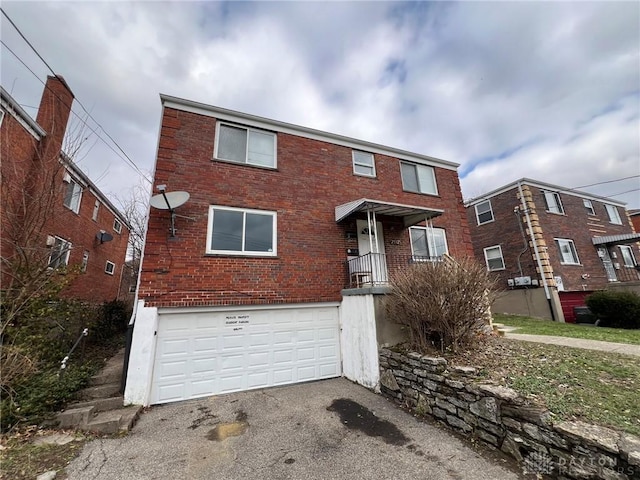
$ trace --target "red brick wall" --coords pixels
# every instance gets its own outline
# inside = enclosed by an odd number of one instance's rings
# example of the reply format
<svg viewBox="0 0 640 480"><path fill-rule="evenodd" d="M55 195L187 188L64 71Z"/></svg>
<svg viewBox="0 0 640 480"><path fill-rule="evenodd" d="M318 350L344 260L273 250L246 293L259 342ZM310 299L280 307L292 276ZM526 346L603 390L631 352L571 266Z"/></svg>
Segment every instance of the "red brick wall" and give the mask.
<svg viewBox="0 0 640 480"><path fill-rule="evenodd" d="M399 159L375 154L377 179L352 175L352 148L282 133L277 136L277 171L212 160L214 148L216 119L206 116L165 108L163 118L154 185L167 184L167 191L189 191L191 198L178 212L194 220L177 218L177 235L173 239L168 236L169 214L165 211L151 209L139 295L149 304L161 306L339 301L345 278L346 249L353 246L353 240L345 239L345 232L351 229L348 221L336 225L335 206L361 198L366 198L443 209L447 212L434 223L446 229L450 253L455 256L471 255L470 240L457 172L436 168L439 197L402 192ZM277 211L277 258L205 255L209 205L216 205ZM391 221L382 219L385 224L384 234L388 253L410 252L408 232ZM400 245L390 243L398 238Z"/></svg>

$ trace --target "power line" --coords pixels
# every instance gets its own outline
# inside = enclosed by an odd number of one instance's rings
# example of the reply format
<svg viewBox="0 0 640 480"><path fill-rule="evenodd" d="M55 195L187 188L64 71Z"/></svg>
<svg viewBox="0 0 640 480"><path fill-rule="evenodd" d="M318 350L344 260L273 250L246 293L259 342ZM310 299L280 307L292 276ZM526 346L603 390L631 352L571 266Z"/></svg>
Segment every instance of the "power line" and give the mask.
<svg viewBox="0 0 640 480"><path fill-rule="evenodd" d="M55 75L55 73L49 65L28 40L8 15L1 7L0 10L2 13L7 19L18 33L23 39L31 48L52 73Z"/></svg>
<svg viewBox="0 0 640 480"><path fill-rule="evenodd" d="M589 187L599 185L618 182L621 181L640 177L640 175L632 175L634 176L630 176L612 180L594 183L592 184L574 187L568 190L573 190L581 188Z"/></svg>
<svg viewBox="0 0 640 480"><path fill-rule="evenodd" d="M637 191L640 191L640 188L636 188L634 189L633 189L618 193L606 196L608 197L606 198L613 197Z"/></svg>

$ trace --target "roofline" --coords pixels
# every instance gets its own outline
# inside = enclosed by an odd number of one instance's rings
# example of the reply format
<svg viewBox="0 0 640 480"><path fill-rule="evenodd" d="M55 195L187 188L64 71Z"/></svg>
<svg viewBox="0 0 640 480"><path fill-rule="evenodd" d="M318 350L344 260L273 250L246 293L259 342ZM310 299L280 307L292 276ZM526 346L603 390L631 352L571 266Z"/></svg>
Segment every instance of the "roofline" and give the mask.
<svg viewBox="0 0 640 480"><path fill-rule="evenodd" d="M515 188L520 184L532 186L547 190L556 191L562 193L600 202L622 207L626 207L627 203L614 200L582 191L543 182L524 177L520 179L484 194L465 201L464 203L465 207L469 207L503 193Z"/></svg>
<svg viewBox="0 0 640 480"><path fill-rule="evenodd" d="M330 140L334 144L351 147L386 155L390 155L402 159L456 171L460 164L454 162L432 157L345 136L288 123L223 108L160 93L161 102L163 106L231 121L236 121L240 120L249 125L270 129L298 136L324 141Z"/></svg>
<svg viewBox="0 0 640 480"><path fill-rule="evenodd" d="M17 119L27 124L24 126L32 130L33 135L41 138L46 136L45 130L28 114L25 111L15 99L0 85L0 98L10 106L13 111L6 112L20 118Z"/></svg>
<svg viewBox="0 0 640 480"><path fill-rule="evenodd" d="M126 218L112 203L77 165L73 161L65 152L61 152L61 156L63 164L64 165L72 170L74 175L78 176L99 198L116 217L126 226L129 231L131 230L131 226Z"/></svg>

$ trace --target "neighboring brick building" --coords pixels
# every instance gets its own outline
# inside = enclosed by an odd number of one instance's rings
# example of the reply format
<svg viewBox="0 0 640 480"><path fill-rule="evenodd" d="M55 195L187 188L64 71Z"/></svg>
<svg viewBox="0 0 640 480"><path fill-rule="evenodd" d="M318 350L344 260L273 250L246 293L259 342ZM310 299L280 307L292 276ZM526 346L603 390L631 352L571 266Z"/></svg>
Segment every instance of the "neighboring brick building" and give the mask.
<svg viewBox="0 0 640 480"><path fill-rule="evenodd" d="M367 142L162 95L163 111L153 192L188 192L190 200L175 209L175 236L170 235L171 213L167 210L151 208L140 280L126 401L136 403L159 403L204 395L348 374L352 359L363 346L350 346L346 331L356 334L353 317L344 300L365 302L359 312L371 308L363 322L369 322L367 348L377 349L372 294L383 290L394 271L429 257L472 255L470 236L457 173L457 164ZM377 359L364 369L377 375Z"/></svg>
<svg viewBox="0 0 640 480"><path fill-rule="evenodd" d="M640 277L636 268L640 235L634 232L623 203L581 192L524 178L466 202L467 210L475 256L500 277L502 287L509 290L542 288L553 309L556 319L561 319L559 303L567 321L574 321L573 306L582 305L587 294L606 287L610 282L623 282L638 281Z"/></svg>
<svg viewBox="0 0 640 480"><path fill-rule="evenodd" d="M633 210L629 210L628 213L629 216L633 227L635 232L640 234L640 209L635 209Z"/></svg>
<svg viewBox="0 0 640 480"><path fill-rule="evenodd" d="M1 282L2 288L13 288L14 270L28 262L39 265L43 270L64 267L78 267L82 272L63 292L63 296L96 303L118 298L122 271L127 249L129 232L126 220L112 204L62 150L67 125L74 96L63 78L50 76L47 80L36 120L32 119L6 91L0 87L1 98L0 113L0 144L2 184L2 232L0 245L3 265Z"/></svg>

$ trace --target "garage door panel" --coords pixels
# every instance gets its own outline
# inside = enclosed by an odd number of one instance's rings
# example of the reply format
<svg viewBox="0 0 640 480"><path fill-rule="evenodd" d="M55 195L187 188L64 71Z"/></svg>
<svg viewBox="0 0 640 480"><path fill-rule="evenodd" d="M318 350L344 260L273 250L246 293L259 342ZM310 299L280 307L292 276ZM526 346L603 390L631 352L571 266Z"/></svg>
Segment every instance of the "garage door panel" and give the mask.
<svg viewBox="0 0 640 480"><path fill-rule="evenodd" d="M177 313L173 314L161 313L159 320L157 345L152 387L152 403L162 403L218 394L339 376L341 372L339 340L339 324L337 307L319 309L312 307L239 312Z"/></svg>

